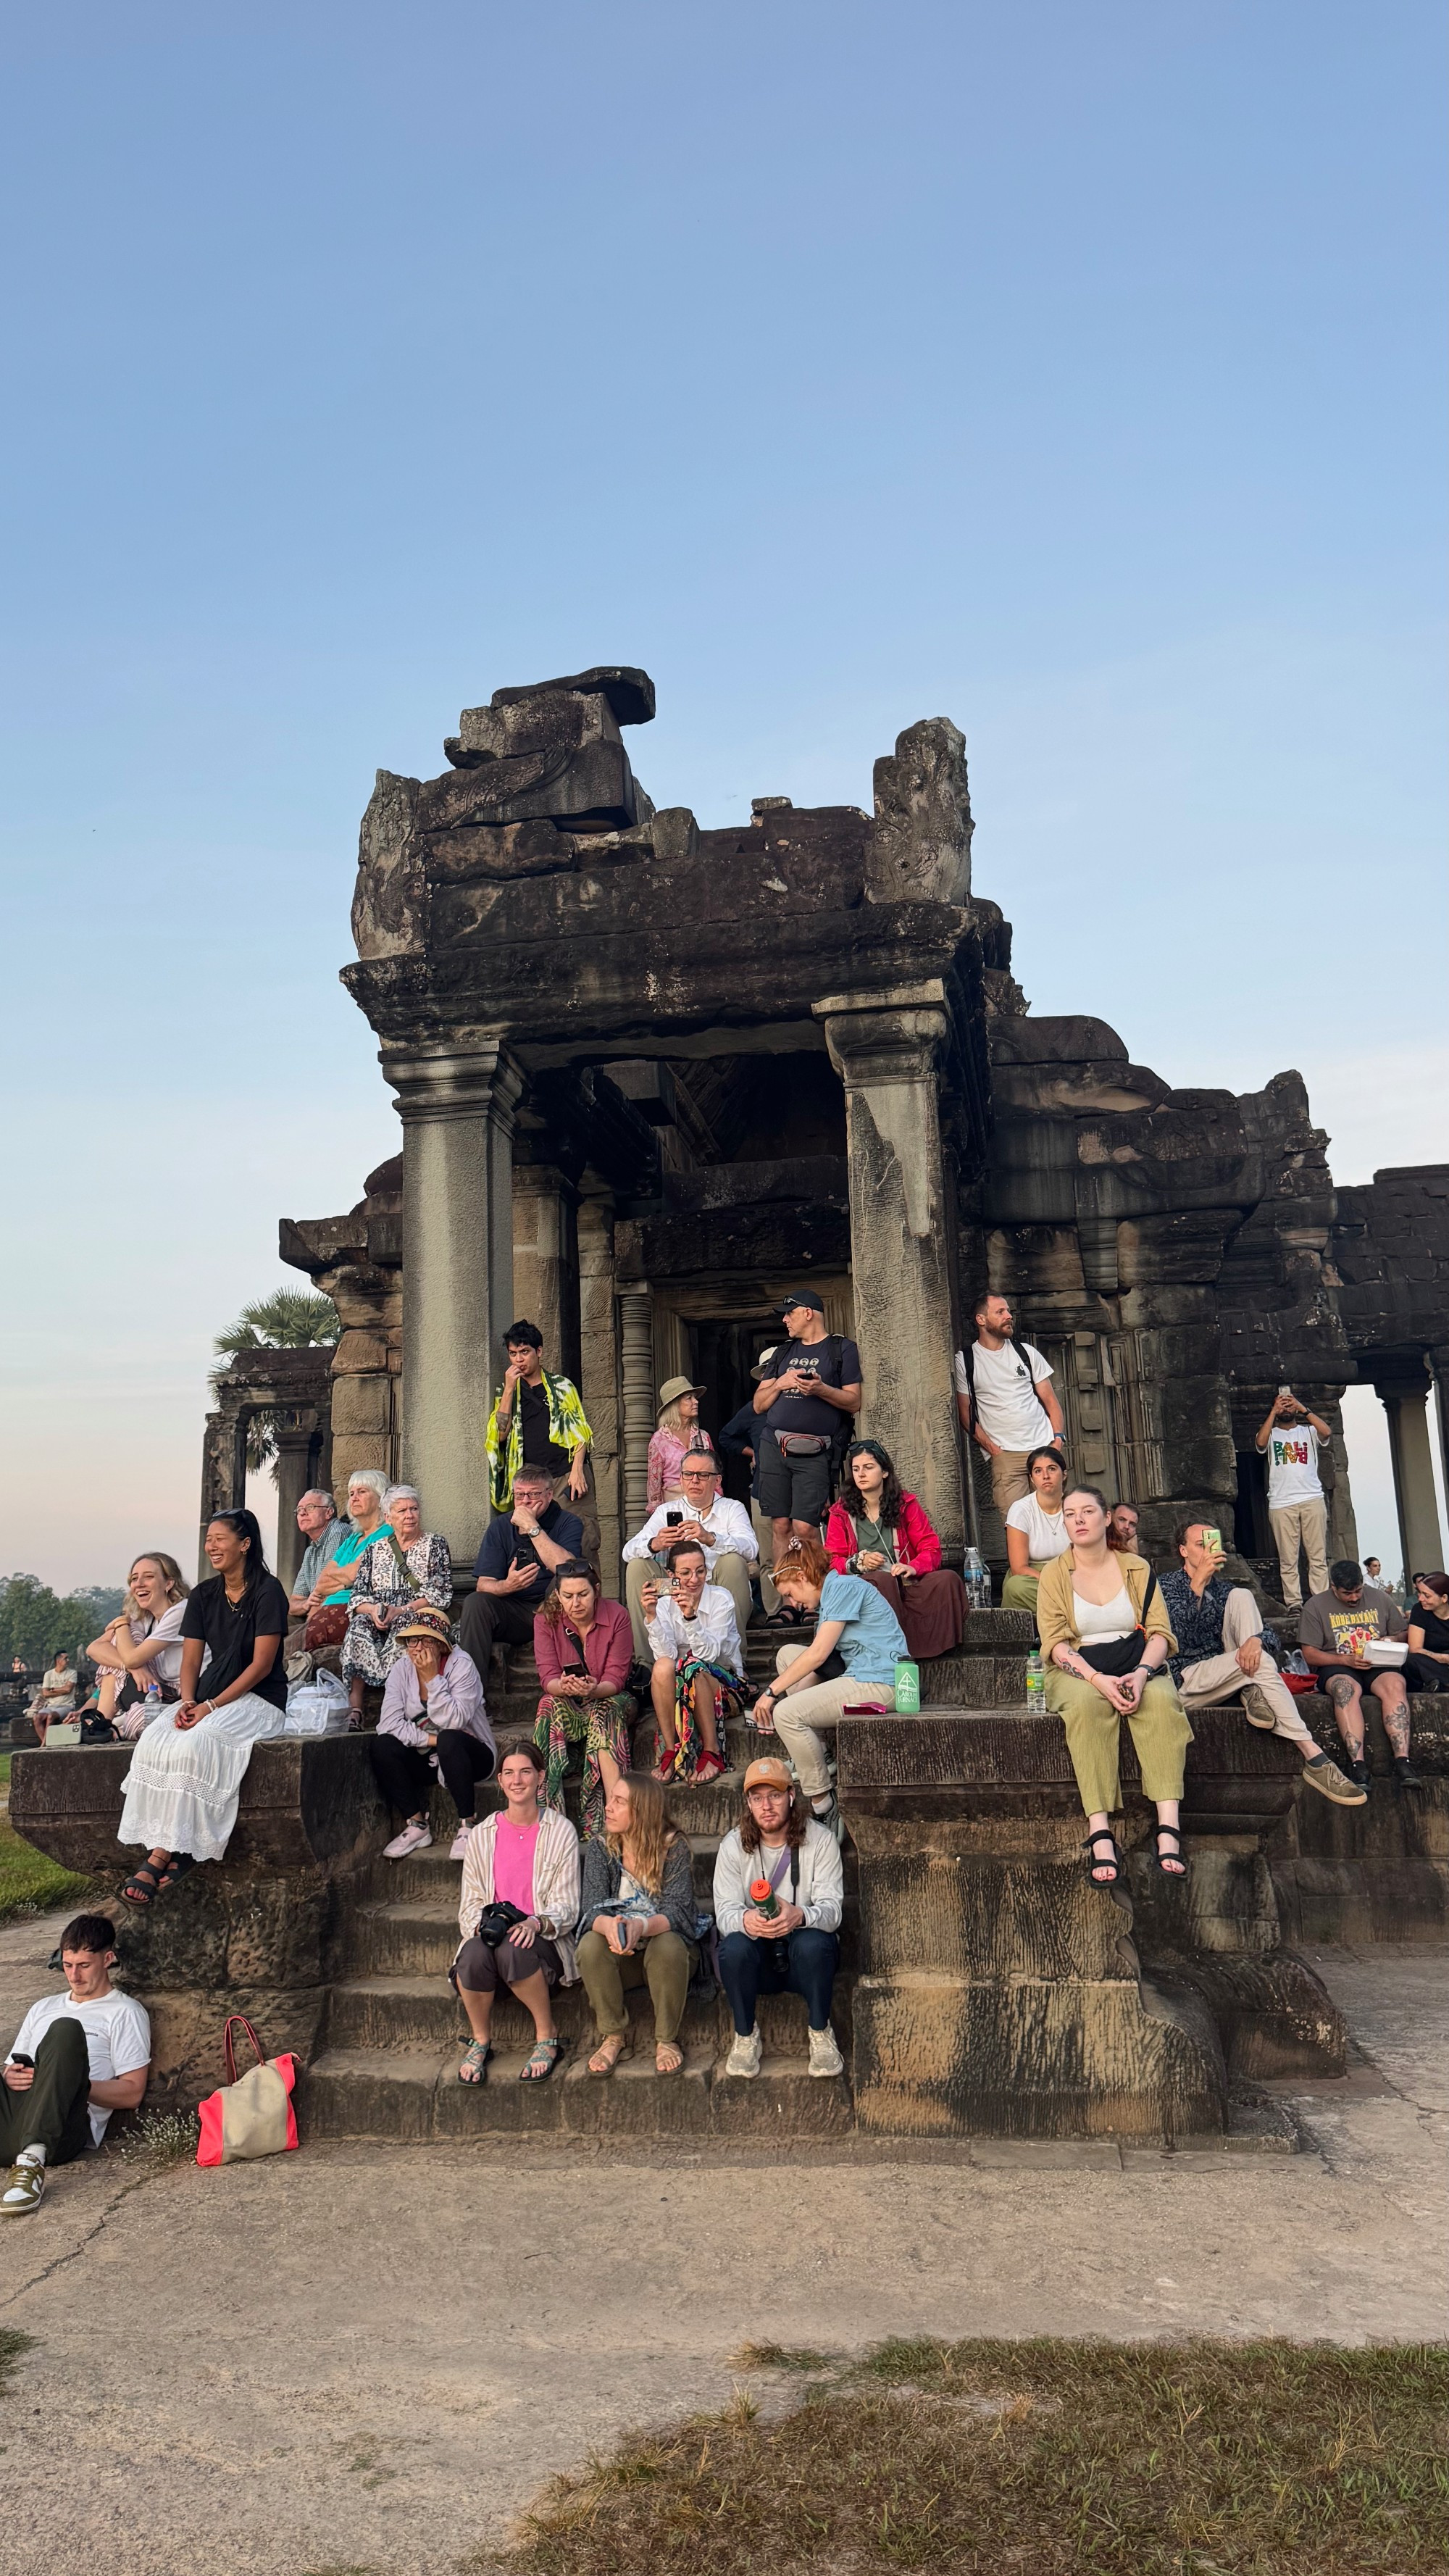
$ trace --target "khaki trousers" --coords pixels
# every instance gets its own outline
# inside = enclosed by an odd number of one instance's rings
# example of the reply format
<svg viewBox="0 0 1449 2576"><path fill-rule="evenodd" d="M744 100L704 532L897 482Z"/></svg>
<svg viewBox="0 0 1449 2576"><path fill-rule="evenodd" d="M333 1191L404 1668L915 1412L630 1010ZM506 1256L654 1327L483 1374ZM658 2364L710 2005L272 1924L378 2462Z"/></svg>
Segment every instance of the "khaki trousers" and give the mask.
<svg viewBox="0 0 1449 2576"><path fill-rule="evenodd" d="M1301 1607L1299 1561L1300 1545L1308 1558L1310 1598L1329 1590L1326 1554L1327 1504L1323 1498L1269 1511L1269 1520L1279 1561L1283 1601L1287 1607Z"/></svg>
<svg viewBox="0 0 1449 2576"><path fill-rule="evenodd" d="M565 1471L553 1484L553 1499L562 1510L578 1518L582 1524L582 1551L585 1558L597 1572L601 1545L601 1531L591 1459L585 1456L586 1494L581 1498L572 1498L569 1488L569 1471Z"/></svg>
<svg viewBox="0 0 1449 2576"><path fill-rule="evenodd" d="M645 1662L653 1661L653 1651L649 1644L641 1600L643 1586L659 1572L667 1571L663 1557L625 1560L625 1601L631 1617L636 1657ZM733 1602L742 1650L753 1605L750 1587L751 1568L738 1553L725 1553L718 1556L707 1581L725 1586Z"/></svg>
<svg viewBox="0 0 1449 2576"><path fill-rule="evenodd" d="M893 1687L856 1682L847 1675L831 1680L795 1686L774 1705L774 1731L784 1745L794 1767L801 1790L809 1799L828 1793L830 1781L826 1749L812 1722L839 1718L847 1704L858 1705L875 1699L883 1708L893 1705ZM779 1648L775 1669L781 1674L798 1659L805 1646L798 1644Z"/></svg>
<svg viewBox="0 0 1449 2576"><path fill-rule="evenodd" d="M1253 1597L1245 1588L1234 1587L1229 1595L1223 1618L1224 1652L1185 1667L1177 1685L1186 1710L1225 1703L1255 1690L1273 1713L1275 1734L1300 1745L1307 1759L1319 1750L1270 1654L1264 1651L1256 1675L1248 1678L1236 1661L1236 1650L1251 1638L1262 1635L1262 1620Z"/></svg>
<svg viewBox="0 0 1449 2576"><path fill-rule="evenodd" d="M1039 1576L1045 1569L1045 1562L1031 1561L1029 1574L1008 1573L1003 1582L1000 1606L1005 1609L1023 1609L1029 1611L1034 1618L1036 1614Z"/></svg>
<svg viewBox="0 0 1449 2576"><path fill-rule="evenodd" d="M653 2006L656 2043L675 2041L683 2016L696 1955L693 1946L673 1931L652 1936L626 1958L619 1959L601 1933L590 1929L577 1944L578 1968L592 2007L599 2039L628 2032L629 2022L625 1991L647 1984Z"/></svg>
<svg viewBox="0 0 1449 2576"><path fill-rule="evenodd" d="M1177 1691L1169 1677L1148 1680L1138 1708L1124 1721L1093 1685L1052 1665L1045 1674L1046 1704L1062 1718L1084 1813L1113 1813L1121 1808L1119 1769L1120 1728L1125 1721L1131 1729L1146 1798L1154 1803L1182 1798L1186 1751L1193 1735Z"/></svg>
<svg viewBox="0 0 1449 2576"><path fill-rule="evenodd" d="M1003 1518L1012 1504L1028 1495L1030 1486L1026 1462L1031 1452L1013 1452L1003 1448L989 1455L993 1503Z"/></svg>

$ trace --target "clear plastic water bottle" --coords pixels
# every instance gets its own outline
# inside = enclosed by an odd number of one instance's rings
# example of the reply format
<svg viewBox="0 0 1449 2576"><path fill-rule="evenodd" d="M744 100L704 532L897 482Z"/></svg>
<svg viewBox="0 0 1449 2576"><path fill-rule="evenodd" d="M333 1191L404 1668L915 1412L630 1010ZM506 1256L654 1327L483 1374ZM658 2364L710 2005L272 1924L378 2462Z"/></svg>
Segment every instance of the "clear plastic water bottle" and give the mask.
<svg viewBox="0 0 1449 2576"><path fill-rule="evenodd" d="M962 1574L967 1590L969 1607L974 1611L991 1608L991 1580L978 1549L973 1546L966 1549Z"/></svg>
<svg viewBox="0 0 1449 2576"><path fill-rule="evenodd" d="M1039 1651L1034 1650L1028 1654L1026 1661L1026 1706L1028 1716L1041 1716L1046 1714L1045 1682L1043 1660Z"/></svg>

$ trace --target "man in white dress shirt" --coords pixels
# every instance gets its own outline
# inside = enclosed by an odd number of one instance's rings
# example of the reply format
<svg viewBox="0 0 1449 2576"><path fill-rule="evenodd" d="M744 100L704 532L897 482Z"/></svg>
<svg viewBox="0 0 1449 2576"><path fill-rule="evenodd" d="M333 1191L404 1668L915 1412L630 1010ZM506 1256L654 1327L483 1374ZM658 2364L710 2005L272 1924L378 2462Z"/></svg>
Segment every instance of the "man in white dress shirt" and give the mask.
<svg viewBox="0 0 1449 2576"><path fill-rule="evenodd" d="M647 1661L650 1652L642 1600L643 1587L664 1565L671 1547L683 1540L695 1540L704 1550L709 1583L725 1587L733 1602L739 1638L743 1640L751 1612L750 1571L758 1559L758 1544L748 1511L739 1503L719 1493L719 1463L711 1451L690 1451L682 1458L680 1475L684 1501L661 1504L621 1551L625 1570L625 1599L631 1615L636 1655Z"/></svg>

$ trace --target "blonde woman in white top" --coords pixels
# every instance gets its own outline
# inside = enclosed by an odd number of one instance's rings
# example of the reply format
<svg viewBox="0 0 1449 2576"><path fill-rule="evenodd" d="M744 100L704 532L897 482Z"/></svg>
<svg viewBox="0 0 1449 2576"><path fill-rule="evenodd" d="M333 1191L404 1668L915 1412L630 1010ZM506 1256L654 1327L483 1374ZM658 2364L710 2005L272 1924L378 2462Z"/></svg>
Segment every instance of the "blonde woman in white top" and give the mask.
<svg viewBox="0 0 1449 2576"><path fill-rule="evenodd" d="M113 1721L122 1737L135 1738L160 1702L147 1712L144 1698L154 1683L164 1702L178 1701L183 1644L180 1627L190 1589L176 1560L164 1551L150 1551L138 1557L131 1566L123 1610L85 1651L101 1675L97 1703L98 1715ZM135 1684L139 1698L117 1712L128 1676Z"/></svg>
<svg viewBox="0 0 1449 2576"><path fill-rule="evenodd" d="M1124 1717L1131 1730L1145 1797L1155 1807L1154 1858L1163 1876L1180 1880L1185 1870L1179 1823L1186 1750L1193 1734L1176 1687L1163 1668L1176 1643L1154 1574L1142 1557L1109 1550L1107 1498L1096 1488L1076 1486L1063 1497L1069 1549L1046 1566L1038 1583L1037 1620L1046 1671L1047 1705L1061 1717L1088 1825L1086 1873L1094 1884L1110 1889L1125 1875L1124 1857L1110 1830L1109 1817L1122 1806L1119 1773L1120 1729Z"/></svg>

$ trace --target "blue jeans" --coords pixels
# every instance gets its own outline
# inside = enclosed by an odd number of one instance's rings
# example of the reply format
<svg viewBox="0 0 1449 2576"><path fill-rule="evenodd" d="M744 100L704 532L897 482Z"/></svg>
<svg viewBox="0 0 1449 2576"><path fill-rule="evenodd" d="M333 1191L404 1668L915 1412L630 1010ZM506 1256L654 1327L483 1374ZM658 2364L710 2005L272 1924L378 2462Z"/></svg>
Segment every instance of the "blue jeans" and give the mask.
<svg viewBox="0 0 1449 2576"><path fill-rule="evenodd" d="M792 1991L805 1999L810 2029L823 2030L829 2026L831 1993L839 1959L839 1942L836 1934L802 1927L779 1941L754 1940L742 1931L723 1937L718 1948L719 1974L731 2007L736 2034L747 2036L755 2026L758 1995Z"/></svg>

